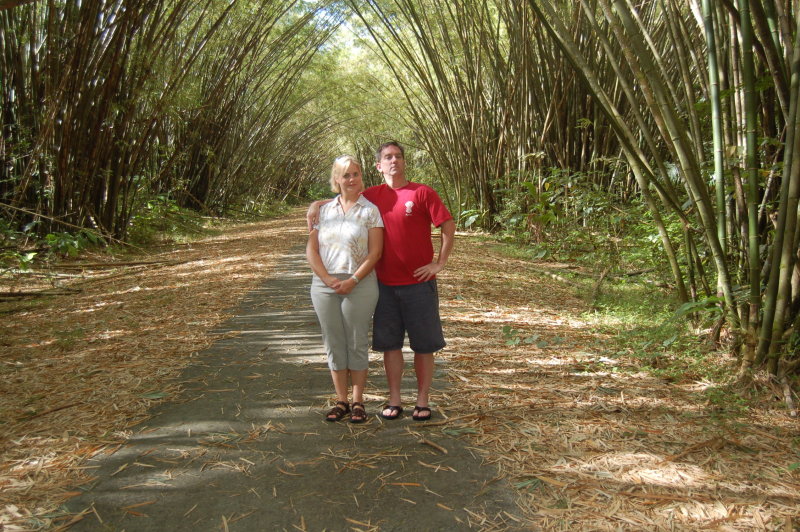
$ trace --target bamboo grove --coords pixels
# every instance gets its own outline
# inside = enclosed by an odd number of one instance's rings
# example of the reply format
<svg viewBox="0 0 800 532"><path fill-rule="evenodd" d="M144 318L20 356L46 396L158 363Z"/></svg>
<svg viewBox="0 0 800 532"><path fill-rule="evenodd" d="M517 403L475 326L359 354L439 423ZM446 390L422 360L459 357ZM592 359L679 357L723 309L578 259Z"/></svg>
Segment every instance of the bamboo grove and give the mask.
<svg viewBox="0 0 800 532"><path fill-rule="evenodd" d="M0 200L4 219L66 229L87 228L109 238L125 239L131 219L144 203L160 197L172 198L180 204L210 213L220 213L243 202L280 199L299 194L317 174L319 161L309 151L329 134L328 124L307 111L313 91L299 92L300 77L341 19L332 12L322 13L295 1L85 0L52 1L18 2L16 7L0 10L0 81L2 133L0 140Z"/></svg>
<svg viewBox="0 0 800 532"><path fill-rule="evenodd" d="M533 231L555 213L588 224L587 189L613 198L613 209L626 210L634 201L643 206L662 253L669 284L686 308L719 316L708 333L716 342L726 330L741 361L739 377L765 365L780 380L800 369L800 287L798 209L800 190L800 1L791 0L343 0L326 2L143 0L0 2L0 120L0 201L4 219L92 228L109 237L124 238L132 217L146 200L164 194L191 208L216 213L243 201L302 196L346 140L366 163L374 144L394 135L419 148L415 166L424 168L463 225L496 228L514 223ZM330 51L330 37L349 14L348 24L372 58L361 67L364 101L346 102L348 80L317 84L303 80L315 58ZM376 61L389 73L388 80L372 68ZM326 72L333 79L338 66L328 64ZM382 108L382 119L368 117Z"/></svg>
<svg viewBox="0 0 800 532"><path fill-rule="evenodd" d="M797 104L800 96L800 10L795 0L578 0L571 2L516 1L374 0L351 3L380 55L397 76L409 107L409 118L440 174L449 177L441 185L465 212L478 212L485 227L495 227L511 190L529 187L527 215L535 216L545 168L558 167L623 199L633 192L646 205L670 268L675 294L692 309L715 308L722 316L710 334L717 338L722 327L734 332L734 347L741 355L740 377L745 377L753 366L765 364L778 379L797 371L800 362L794 353L800 337L800 270L797 263L800 235L797 224L800 165ZM677 220L679 232L666 227Z"/></svg>

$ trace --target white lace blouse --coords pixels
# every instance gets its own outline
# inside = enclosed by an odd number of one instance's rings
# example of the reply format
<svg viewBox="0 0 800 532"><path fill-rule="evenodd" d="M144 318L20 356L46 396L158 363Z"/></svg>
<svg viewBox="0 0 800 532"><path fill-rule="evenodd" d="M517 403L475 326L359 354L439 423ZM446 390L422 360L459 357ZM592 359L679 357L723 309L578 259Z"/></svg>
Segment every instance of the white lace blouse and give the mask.
<svg viewBox="0 0 800 532"><path fill-rule="evenodd" d="M353 274L368 255L368 233L370 228L383 227L383 223L377 206L360 195L355 205L346 213L341 207L338 195L334 200L321 207L319 217L319 223L313 227L318 230L319 253L326 270L331 274Z"/></svg>

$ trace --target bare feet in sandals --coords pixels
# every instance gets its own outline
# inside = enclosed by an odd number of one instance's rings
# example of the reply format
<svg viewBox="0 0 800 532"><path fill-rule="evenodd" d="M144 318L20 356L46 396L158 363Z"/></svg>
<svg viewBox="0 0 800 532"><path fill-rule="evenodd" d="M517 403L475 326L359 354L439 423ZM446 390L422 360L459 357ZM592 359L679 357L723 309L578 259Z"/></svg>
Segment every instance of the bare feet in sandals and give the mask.
<svg viewBox="0 0 800 532"><path fill-rule="evenodd" d="M351 414L350 418L350 422L355 424L362 423L366 421L367 415L363 403L359 402L353 402L351 406L352 406Z"/></svg>
<svg viewBox="0 0 800 532"><path fill-rule="evenodd" d="M403 409L401 406L387 405L383 406L380 413L380 417L387 420L395 420L402 416Z"/></svg>
<svg viewBox="0 0 800 532"><path fill-rule="evenodd" d="M325 421L333 422L340 421L346 414L350 412L350 406L347 402L341 401L337 401L335 406L328 411L325 416Z"/></svg>
<svg viewBox="0 0 800 532"><path fill-rule="evenodd" d="M432 413L430 408L426 406L415 406L414 410L412 414L412 419L415 421L428 421L431 419Z"/></svg>

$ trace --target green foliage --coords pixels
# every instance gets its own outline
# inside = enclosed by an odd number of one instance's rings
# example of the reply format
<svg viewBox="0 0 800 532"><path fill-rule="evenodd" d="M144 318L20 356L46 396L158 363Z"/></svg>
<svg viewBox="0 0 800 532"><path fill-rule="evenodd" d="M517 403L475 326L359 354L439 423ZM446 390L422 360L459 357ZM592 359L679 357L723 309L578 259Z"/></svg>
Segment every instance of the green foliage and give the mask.
<svg viewBox="0 0 800 532"><path fill-rule="evenodd" d="M0 271L15 269L23 271L28 271L38 253L34 252L21 253L14 250L4 250L0 255Z"/></svg>
<svg viewBox="0 0 800 532"><path fill-rule="evenodd" d="M538 177L530 173L510 177L522 180L507 187L497 184L498 194L502 200L502 210L495 220L500 228L500 234L508 241L533 247L539 257L551 256L556 260L576 260L582 263L595 265L599 263L618 265L622 268L655 269L669 276L659 236L648 211L638 199L622 202L618 191L608 188L589 173L571 172L556 168L551 168ZM680 237L680 224L670 219L668 228L675 237ZM468 223L478 212L473 210L462 213Z"/></svg>
<svg viewBox="0 0 800 532"><path fill-rule="evenodd" d="M176 201L168 195L162 194L145 201L131 221L128 233L129 240L136 245L146 245L164 241L187 241L207 234L214 231L214 226L231 220L244 221L276 217L287 212L291 207L287 202L249 200L243 203L231 206L226 213L227 218L210 218L190 209L180 207Z"/></svg>
<svg viewBox="0 0 800 532"><path fill-rule="evenodd" d="M231 208L226 214L232 218L236 219L251 220L267 218L273 218L279 216L288 212L291 207L289 202L281 202L271 201L259 202L254 200L250 200L242 204Z"/></svg>
<svg viewBox="0 0 800 532"><path fill-rule="evenodd" d="M786 353L786 358L790 360L794 360L800 356L800 333L797 331L793 331L789 336L786 341L784 345L784 350Z"/></svg>
<svg viewBox="0 0 800 532"><path fill-rule="evenodd" d="M17 242L20 238L25 236L23 232L17 230L13 224L8 220L4 219L0 219L0 245L5 248Z"/></svg>
<svg viewBox="0 0 800 532"><path fill-rule="evenodd" d="M703 394L712 418L717 421L724 422L741 416L747 413L749 409L749 401L737 391L728 386L711 386L704 390Z"/></svg>
<svg viewBox="0 0 800 532"><path fill-rule="evenodd" d="M21 249L22 243L25 239L26 235L22 232L16 230L8 220L0 219L0 247L3 249L0 252L0 273L10 270L20 270L25 271L29 270L34 258L39 253L31 251L27 252Z"/></svg>
<svg viewBox="0 0 800 532"><path fill-rule="evenodd" d="M521 246L519 243L505 239L504 244L502 248L504 253L511 257L526 260L537 260L549 258L551 249L547 244L539 243L532 243L528 245Z"/></svg>
<svg viewBox="0 0 800 532"><path fill-rule="evenodd" d="M478 209L465 209L460 214L461 225L466 229L472 228L473 226L478 227L484 225L484 220L486 216L486 212Z"/></svg>
<svg viewBox="0 0 800 532"><path fill-rule="evenodd" d="M179 207L176 201L167 195L159 195L146 201L131 221L128 233L129 238L132 243L139 245L146 245L166 238L178 240L202 234L204 230L204 219L195 211Z"/></svg>
<svg viewBox="0 0 800 532"><path fill-rule="evenodd" d="M591 302L594 308L590 318L596 325L614 335L614 340L603 348L609 357L625 356L637 361L636 367L670 380L723 378L725 368L720 368L715 353L696 331L710 328L721 314L719 297L709 297L681 306L673 299L670 291L650 284L650 279L660 280L671 277L664 257L661 240L649 211L639 200L634 199L623 204L615 193L593 183L589 176L552 170L543 180L529 180L503 191L505 209L502 235L515 256L531 260L553 259L578 264L594 272L594 277L573 276L582 293L592 293L600 268L611 267L603 282L599 300ZM504 327L502 334L507 346L538 342L538 338L531 338L512 328ZM664 222L673 242L682 243L683 229L676 216L666 216ZM687 261L684 247L677 245L679 260ZM631 272L630 276L618 275Z"/></svg>
<svg viewBox="0 0 800 532"><path fill-rule="evenodd" d="M159 391L157 392L153 392L142 394L140 397L147 399L153 400L162 399L169 396L168 392Z"/></svg>
<svg viewBox="0 0 800 532"><path fill-rule="evenodd" d="M721 366L715 352L709 344L685 318L688 314L702 309L713 308L716 298L710 298L699 303L680 306L665 293L638 283L622 282L610 284L597 304L598 310L589 316L597 328L611 335L611 339L603 348L611 358L623 356L636 362L637 369L647 371L666 380L680 382L702 380L717 382L726 377L726 368Z"/></svg>
<svg viewBox="0 0 800 532"><path fill-rule="evenodd" d="M333 193L331 192L330 185L328 181L319 180L311 183L307 191L308 200L311 201L322 199L327 199L332 197Z"/></svg>
<svg viewBox="0 0 800 532"><path fill-rule="evenodd" d="M678 319L701 312L707 317L717 317L721 315L722 311L719 305L723 303L723 299L719 297L714 296L712 297L704 298L695 302L688 302L684 304L675 311L673 318Z"/></svg>
<svg viewBox="0 0 800 532"><path fill-rule="evenodd" d="M15 229L12 223L7 220L0 220L0 245L2 249L0 253L0 272L7 272L16 270L25 271L30 270L36 260L48 260L56 256L65 256L74 257L84 250L93 248L106 244L101 236L95 232L87 229L83 229L76 232L50 232L42 236L37 235L36 231L42 224L36 221L27 224L20 230Z"/></svg>
<svg viewBox="0 0 800 532"><path fill-rule="evenodd" d="M505 236L524 240L539 237L545 240L555 237L565 228L576 225L598 229L613 230L620 223L622 211L616 212L613 207L619 202L618 195L592 180L593 176L583 172L572 172L559 168L550 168L536 172L514 172L493 185L501 201L502 207L496 221L503 229ZM537 226L540 235L531 234L532 226Z"/></svg>
<svg viewBox="0 0 800 532"><path fill-rule="evenodd" d="M529 492L533 492L538 490L542 488L545 484L539 479L534 477L530 479L513 484L515 488L519 490L526 490Z"/></svg>
<svg viewBox="0 0 800 532"><path fill-rule="evenodd" d="M562 172L557 169L550 169L550 174L545 176L529 172L513 172L504 178L492 183L492 187L496 192L501 205L500 212L495 217L494 221L500 228L505 237L523 241L540 241L549 227L555 225L564 215L563 195L565 191L561 185Z"/></svg>
<svg viewBox="0 0 800 532"><path fill-rule="evenodd" d="M514 346L522 344L531 344L536 343L539 338L539 335L532 335L523 337L523 333L520 331L508 325L502 326L502 335L506 345L510 346ZM541 341L537 343L537 347L545 347L548 343L545 341Z"/></svg>
<svg viewBox="0 0 800 532"><path fill-rule="evenodd" d="M661 239L652 217L652 213L637 201L626 207L625 214L620 213L620 231L616 245L619 252L620 267L630 269L649 269L654 270L653 277L661 279L669 279L670 275L664 253ZM667 231L674 245L678 246L679 260L685 261L685 249L680 244L682 240L682 230L677 216L666 214L663 219Z"/></svg>
<svg viewBox="0 0 800 532"><path fill-rule="evenodd" d="M48 233L44 238L44 242L48 247L51 252L63 256L73 257L78 255L81 251L102 245L106 242L95 232L87 229L82 229L75 233L65 232L60 232Z"/></svg>
<svg viewBox="0 0 800 532"><path fill-rule="evenodd" d="M539 334L526 335L521 331L508 325L504 325L501 330L502 336L505 341L505 345L510 346L517 346L523 344L534 345L538 348L542 349L550 345L557 345L565 343L565 338L556 336L548 340L546 339L542 339Z"/></svg>

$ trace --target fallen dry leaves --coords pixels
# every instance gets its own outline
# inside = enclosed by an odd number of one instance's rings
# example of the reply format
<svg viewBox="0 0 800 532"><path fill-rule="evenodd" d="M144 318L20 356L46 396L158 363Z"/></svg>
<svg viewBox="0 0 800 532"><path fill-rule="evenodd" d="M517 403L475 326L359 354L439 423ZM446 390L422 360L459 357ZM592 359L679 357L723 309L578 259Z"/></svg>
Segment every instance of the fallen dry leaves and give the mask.
<svg viewBox="0 0 800 532"><path fill-rule="evenodd" d="M130 427L146 419L150 406L178 392L177 376L197 352L218 338L208 332L228 317L242 297L268 277L275 260L289 248L304 243L306 232L301 210L289 218L227 227L220 234L185 245L169 245L140 256L117 258L100 256L60 265L48 275L56 274L61 289L75 289L74 295L62 295L45 299L25 299L2 303L0 310L4 315L0 330L0 528L6 530L42 528L70 521L58 508L88 476L83 466L87 458L121 444ZM20 290L35 291L49 287L29 276L24 283L0 287L0 291Z"/></svg>
<svg viewBox="0 0 800 532"><path fill-rule="evenodd" d="M587 314L591 300L552 274L561 265L540 265L503 256L491 242L461 237L440 282L449 346L444 352L454 387L441 398L445 411L464 418L443 429L473 440L476 452L497 466L520 492L519 507L538 529L550 530L798 530L800 526L800 475L788 467L800 459L800 436L796 419L789 417L781 402L735 419L719 420L703 399L701 382L670 383L639 371L628 361L603 357L603 337L592 329ZM502 327L511 327L516 335L537 340L507 346Z"/></svg>
<svg viewBox="0 0 800 532"><path fill-rule="evenodd" d="M668 383L631 368L624 360L605 360L597 346L604 342L584 317L589 303L554 273L560 265L539 265L502 256L490 242L460 234L447 270L439 278L448 346L441 354L451 386L433 395L442 418L422 425L412 437L444 454L446 448L434 442L437 432L469 440L475 455L495 464L519 492L519 510L538 528L549 530L791 530L800 523L800 478L786 466L799 460L797 422L778 409L756 411L734 421L720 424L701 400L698 383ZM87 457L119 445L131 426L146 419L149 406L177 392L176 377L198 351L216 339L208 332L230 314L240 297L268 278L274 259L306 238L301 210L284 219L227 228L221 235L185 245L150 251L148 256L92 259L95 265L62 268L59 288L80 288L78 294L3 304L0 407L0 524L8 530L65 524L76 517L59 514L58 508L89 475L83 468ZM322 455L346 467L369 467L385 455L364 457ZM506 346L503 325L540 341ZM473 515L475 529L497 529L482 516ZM361 529L380 530L375 524L352 522ZM441 474L457 476L457 471L441 470Z"/></svg>

